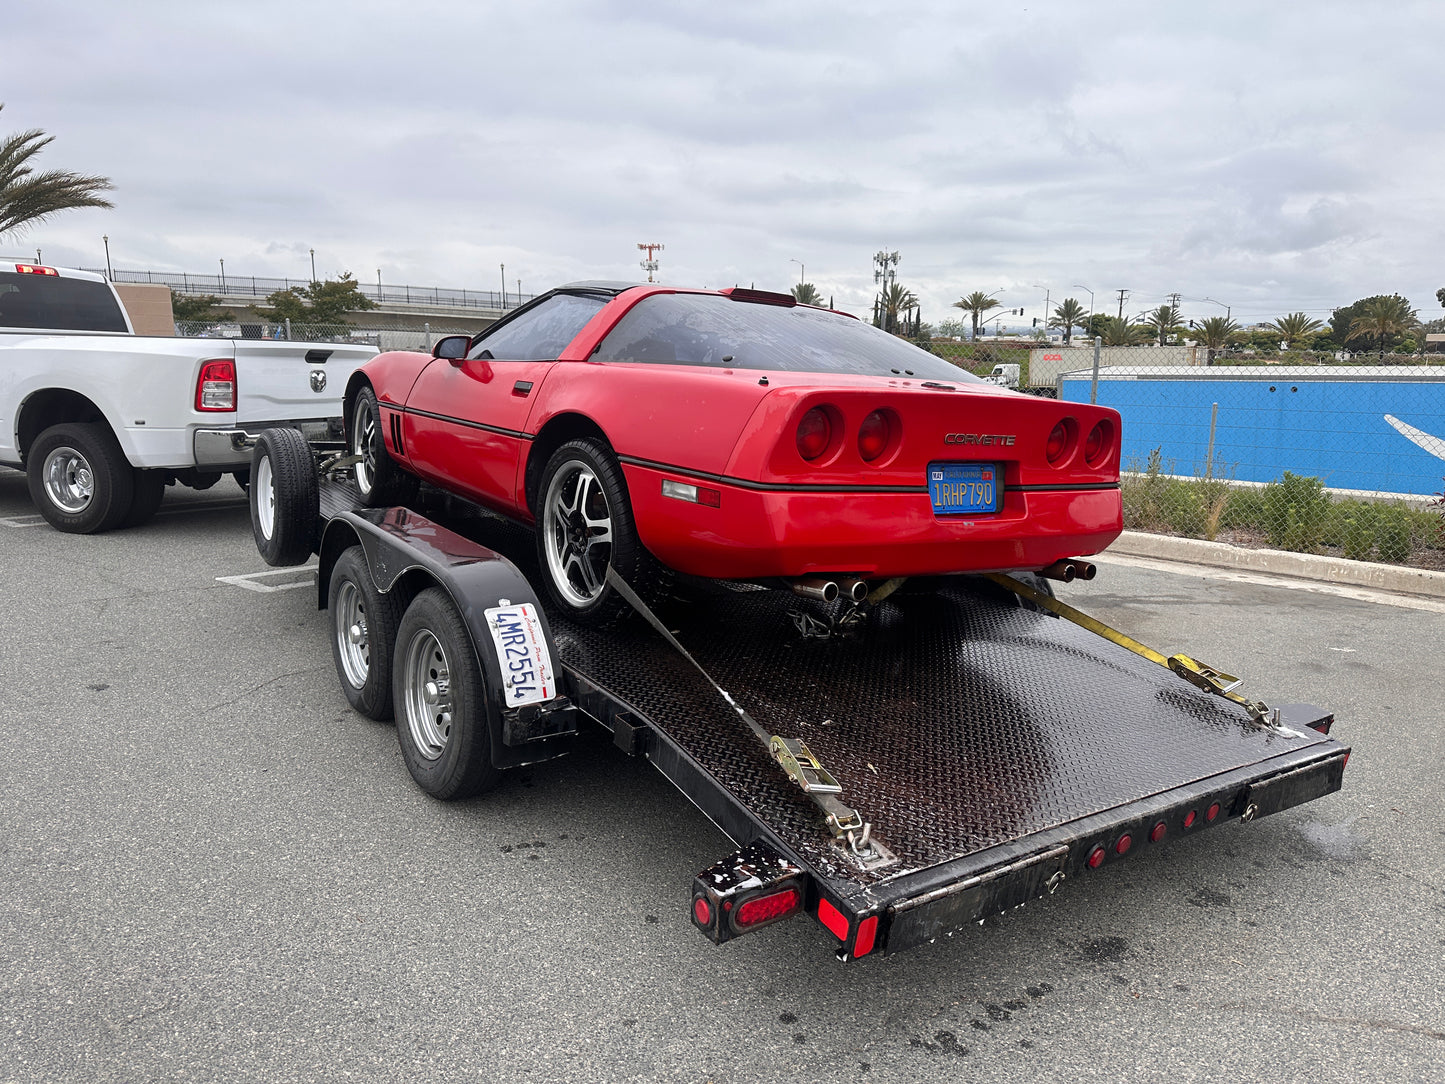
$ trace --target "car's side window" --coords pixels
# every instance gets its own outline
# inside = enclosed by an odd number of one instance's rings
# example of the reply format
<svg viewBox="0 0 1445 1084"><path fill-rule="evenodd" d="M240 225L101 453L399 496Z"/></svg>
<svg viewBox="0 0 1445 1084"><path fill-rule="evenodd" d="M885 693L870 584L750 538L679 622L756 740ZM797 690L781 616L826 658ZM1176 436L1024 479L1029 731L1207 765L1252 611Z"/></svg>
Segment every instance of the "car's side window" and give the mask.
<svg viewBox="0 0 1445 1084"><path fill-rule="evenodd" d="M468 357L473 359L485 356L497 360L551 360L556 358L609 299L599 295L557 294L487 332L472 344Z"/></svg>

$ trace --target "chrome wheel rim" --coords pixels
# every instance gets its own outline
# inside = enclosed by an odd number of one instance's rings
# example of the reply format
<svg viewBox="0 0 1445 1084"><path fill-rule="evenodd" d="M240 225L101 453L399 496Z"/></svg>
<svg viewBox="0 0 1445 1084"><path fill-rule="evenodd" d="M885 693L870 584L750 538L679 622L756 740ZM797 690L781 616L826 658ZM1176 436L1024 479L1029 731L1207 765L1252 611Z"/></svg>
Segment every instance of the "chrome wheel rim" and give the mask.
<svg viewBox="0 0 1445 1084"><path fill-rule="evenodd" d="M604 591L612 544L612 524L606 496L595 472L584 463L575 460L565 464L552 478L543 502L542 538L551 582L573 608L583 608L596 601Z"/></svg>
<svg viewBox="0 0 1445 1084"><path fill-rule="evenodd" d="M369 494L376 476L378 434L376 415L367 399L359 399L353 417L351 454L363 457L354 467L354 475L358 489L364 495Z"/></svg>
<svg viewBox="0 0 1445 1084"><path fill-rule="evenodd" d="M252 483L252 488L255 495L256 519L263 538L269 541L273 536L275 524L275 509L276 503L273 474L269 455L262 455L256 467L256 475Z"/></svg>
<svg viewBox="0 0 1445 1084"><path fill-rule="evenodd" d="M42 467L42 475L46 494L51 503L64 513L74 515L84 512L92 501L94 494L94 476L88 461L82 453L70 446L59 446L49 453Z"/></svg>
<svg viewBox="0 0 1445 1084"><path fill-rule="evenodd" d="M341 582L336 602L334 615L336 643L345 678L354 689L364 689L369 676L369 631L363 598L355 583L348 579Z"/></svg>
<svg viewBox="0 0 1445 1084"><path fill-rule="evenodd" d="M445 651L440 642L430 630L421 629L414 634L404 653L403 679L404 683L403 702L408 730L417 751L427 761L435 761L443 755L451 737L453 714L449 667Z"/></svg>

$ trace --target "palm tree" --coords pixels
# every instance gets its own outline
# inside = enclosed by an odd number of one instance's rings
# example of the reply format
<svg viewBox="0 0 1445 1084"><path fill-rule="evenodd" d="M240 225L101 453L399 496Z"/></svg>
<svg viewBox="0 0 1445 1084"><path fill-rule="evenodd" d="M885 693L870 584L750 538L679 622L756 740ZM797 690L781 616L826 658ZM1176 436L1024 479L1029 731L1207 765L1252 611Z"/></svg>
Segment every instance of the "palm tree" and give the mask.
<svg viewBox="0 0 1445 1084"><path fill-rule="evenodd" d="M791 289L792 296L800 305L823 306L823 299L813 283L801 283Z"/></svg>
<svg viewBox="0 0 1445 1084"><path fill-rule="evenodd" d="M1086 317L1086 310L1076 299L1067 298L1054 308L1054 315L1048 320L1048 326L1062 328L1064 335L1065 346L1071 343L1072 333L1075 326L1083 327Z"/></svg>
<svg viewBox="0 0 1445 1084"><path fill-rule="evenodd" d="M1408 301L1397 295L1379 296L1369 299L1351 322L1346 338L1347 342L1359 338L1374 339L1378 345L1380 358L1383 359L1386 348L1395 336L1402 336L1419 324L1416 310L1409 308Z"/></svg>
<svg viewBox="0 0 1445 1084"><path fill-rule="evenodd" d="M995 299L980 291L973 291L952 305L971 313L972 321L972 336L975 340L979 337L980 327L980 318L983 313L993 308L998 307L1000 303Z"/></svg>
<svg viewBox="0 0 1445 1084"><path fill-rule="evenodd" d="M29 162L54 139L40 130L35 129L0 138L0 237L65 210L84 207L111 208L112 204L97 194L113 187L108 178L57 170L36 174Z"/></svg>
<svg viewBox="0 0 1445 1084"><path fill-rule="evenodd" d="M897 334L900 316L919 307L918 299L911 291L893 281L880 296L880 308L883 330Z"/></svg>
<svg viewBox="0 0 1445 1084"><path fill-rule="evenodd" d="M1106 346L1138 346L1150 332L1146 326L1115 317L1109 317L1103 325L1102 344Z"/></svg>
<svg viewBox="0 0 1445 1084"><path fill-rule="evenodd" d="M1263 325L1279 333L1283 343L1299 345L1303 343L1310 334L1324 327L1324 322L1303 312L1294 312Z"/></svg>
<svg viewBox="0 0 1445 1084"><path fill-rule="evenodd" d="M1178 307L1173 305L1163 305L1147 314L1143 323L1159 346L1164 346L1169 338L1180 330L1181 315Z"/></svg>
<svg viewBox="0 0 1445 1084"><path fill-rule="evenodd" d="M1207 347L1207 365L1213 365L1216 351L1226 346L1231 336L1239 330L1239 326L1229 317L1215 317L1199 320L1194 326L1194 337Z"/></svg>

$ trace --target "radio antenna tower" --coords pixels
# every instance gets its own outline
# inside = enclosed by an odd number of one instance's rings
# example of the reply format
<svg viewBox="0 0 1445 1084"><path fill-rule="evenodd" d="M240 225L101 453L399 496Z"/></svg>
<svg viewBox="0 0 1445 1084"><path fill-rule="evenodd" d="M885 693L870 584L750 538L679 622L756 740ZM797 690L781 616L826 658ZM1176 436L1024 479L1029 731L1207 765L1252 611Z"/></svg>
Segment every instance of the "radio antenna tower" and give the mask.
<svg viewBox="0 0 1445 1084"><path fill-rule="evenodd" d="M654 282L653 274L659 269L659 261L655 258L655 253L663 250L665 245L658 243L637 243L637 249L647 252L647 258L640 262L640 266L648 272L648 283Z"/></svg>

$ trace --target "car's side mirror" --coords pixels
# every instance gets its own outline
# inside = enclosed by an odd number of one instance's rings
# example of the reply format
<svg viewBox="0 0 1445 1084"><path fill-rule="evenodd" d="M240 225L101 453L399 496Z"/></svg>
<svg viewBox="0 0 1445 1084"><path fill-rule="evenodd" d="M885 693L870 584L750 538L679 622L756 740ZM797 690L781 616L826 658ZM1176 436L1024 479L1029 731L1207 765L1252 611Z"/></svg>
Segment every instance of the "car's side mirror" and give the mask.
<svg viewBox="0 0 1445 1084"><path fill-rule="evenodd" d="M464 335L449 335L438 340L433 347L431 355L435 358L449 360L455 362L465 359L471 340L470 336Z"/></svg>

